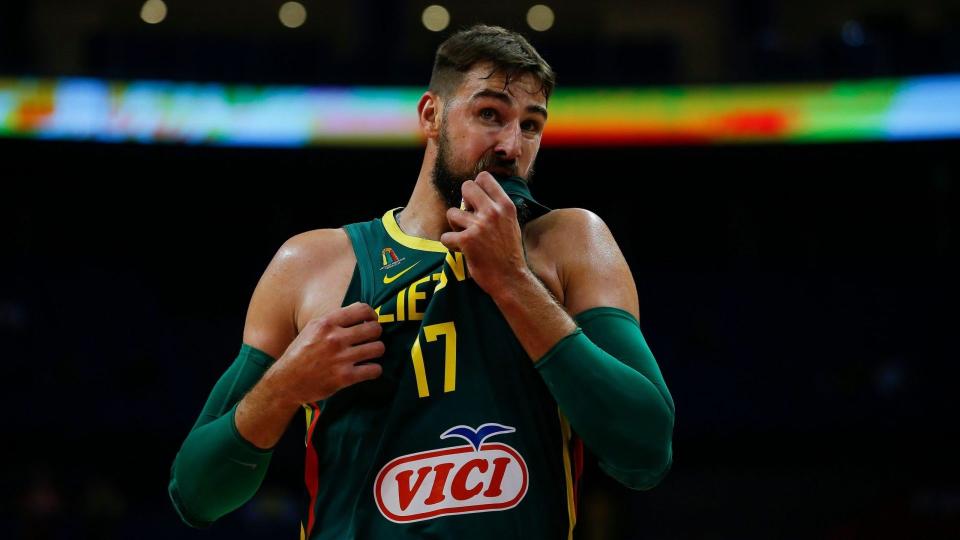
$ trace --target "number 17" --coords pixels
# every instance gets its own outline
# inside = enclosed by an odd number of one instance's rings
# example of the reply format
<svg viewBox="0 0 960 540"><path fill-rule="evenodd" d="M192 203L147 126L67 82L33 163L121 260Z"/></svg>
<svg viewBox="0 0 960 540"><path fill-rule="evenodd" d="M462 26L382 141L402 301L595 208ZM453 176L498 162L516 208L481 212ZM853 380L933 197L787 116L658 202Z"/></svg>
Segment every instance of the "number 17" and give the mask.
<svg viewBox="0 0 960 540"><path fill-rule="evenodd" d="M445 336L444 367L444 392L455 392L456 372L456 331L454 321L425 326L423 330L428 343L436 342L439 336ZM414 343L411 351L419 398L427 397L430 395L426 377L425 367L419 334Z"/></svg>

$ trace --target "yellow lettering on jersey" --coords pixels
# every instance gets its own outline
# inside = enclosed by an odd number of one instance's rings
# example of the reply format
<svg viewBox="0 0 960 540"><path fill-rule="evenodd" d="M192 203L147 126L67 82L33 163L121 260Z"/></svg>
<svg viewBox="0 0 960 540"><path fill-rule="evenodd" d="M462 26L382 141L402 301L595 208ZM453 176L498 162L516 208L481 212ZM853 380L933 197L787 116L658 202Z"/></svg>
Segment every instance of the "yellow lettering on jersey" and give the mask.
<svg viewBox="0 0 960 540"><path fill-rule="evenodd" d="M381 315L380 311L383 306L381 306L374 309L378 316L378 323L389 323L394 322L394 314L385 314Z"/></svg>
<svg viewBox="0 0 960 540"><path fill-rule="evenodd" d="M426 283L431 280L431 276L428 275L410 285L408 292L408 302L407 319L411 321L423 319L423 313L417 309L417 301L426 299L426 293L417 291L417 287L422 284Z"/></svg>
<svg viewBox="0 0 960 540"><path fill-rule="evenodd" d="M435 342L439 336L445 336L444 366L445 370L444 375L444 393L455 391L456 375L457 345L457 336L455 326L453 321L428 326L423 329L428 342Z"/></svg>
<svg viewBox="0 0 960 540"><path fill-rule="evenodd" d="M414 368L415 376L418 392L418 396L421 398L429 396L429 390L426 377L424 360L420 343L419 334L417 338L414 342L411 351L412 360Z"/></svg>
<svg viewBox="0 0 960 540"><path fill-rule="evenodd" d="M466 277L466 268L464 256L461 252L454 252L448 251L445 260L453 272L457 281L465 281Z"/></svg>
<svg viewBox="0 0 960 540"><path fill-rule="evenodd" d="M396 322L402 322L406 320L405 313L405 297L406 289L401 289L398 294L396 303L397 311Z"/></svg>
<svg viewBox="0 0 960 540"><path fill-rule="evenodd" d="M444 288L447 284L447 279L445 271L441 271L440 273L434 275L434 281L440 280L439 281L434 290L434 293Z"/></svg>
<svg viewBox="0 0 960 540"><path fill-rule="evenodd" d="M443 389L444 393L455 392L456 386L457 339L455 323L451 321L427 326L423 328L424 336L428 343L436 342L440 336L444 336L444 382ZM425 361L419 335L412 345L411 354L419 398L430 397L426 374Z"/></svg>

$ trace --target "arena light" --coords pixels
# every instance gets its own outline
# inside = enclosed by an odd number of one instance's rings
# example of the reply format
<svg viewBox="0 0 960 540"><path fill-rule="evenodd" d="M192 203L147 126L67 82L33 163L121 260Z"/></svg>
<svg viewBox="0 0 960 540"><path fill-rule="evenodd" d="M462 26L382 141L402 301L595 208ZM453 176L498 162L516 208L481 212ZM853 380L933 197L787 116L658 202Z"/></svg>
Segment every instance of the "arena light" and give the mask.
<svg viewBox="0 0 960 540"><path fill-rule="evenodd" d="M543 4L539 4L531 7L528 11L526 17L527 23L533 30L542 32L550 29L554 25L555 17L553 10L549 7Z"/></svg>
<svg viewBox="0 0 960 540"><path fill-rule="evenodd" d="M422 24L429 30L435 32L439 32L447 28L450 22L450 13L445 7L438 5L429 5L422 13Z"/></svg>
<svg viewBox="0 0 960 540"><path fill-rule="evenodd" d="M158 24L166 18L167 12L167 7L163 0L147 0L142 6L140 12L140 17L145 23L152 24Z"/></svg>
<svg viewBox="0 0 960 540"><path fill-rule="evenodd" d="M417 124L416 109L423 87L341 87L263 86L184 83L157 81L110 81L88 78L42 79L0 79L0 137L110 142L175 143L235 146L298 147L321 145L399 147L414 147L423 143ZM960 139L960 74L892 79L761 85L698 86L660 88L557 88L549 102L550 118L543 135L543 146L608 146L871 142L911 140Z"/></svg>
<svg viewBox="0 0 960 540"><path fill-rule="evenodd" d="M298 28L304 24L307 16L307 12L305 6L299 2L294 1L290 1L285 3L280 7L278 15L280 22L288 28Z"/></svg>

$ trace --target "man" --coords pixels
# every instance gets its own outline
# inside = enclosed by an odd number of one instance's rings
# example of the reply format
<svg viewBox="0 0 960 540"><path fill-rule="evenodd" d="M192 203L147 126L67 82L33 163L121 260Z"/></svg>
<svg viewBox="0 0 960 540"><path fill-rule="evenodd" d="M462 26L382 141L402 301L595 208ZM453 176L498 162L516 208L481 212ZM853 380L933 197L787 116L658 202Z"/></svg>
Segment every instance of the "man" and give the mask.
<svg viewBox="0 0 960 540"><path fill-rule="evenodd" d="M547 102L555 80L551 69L522 36L497 27L477 26L451 36L438 50L429 89L418 102L419 126L427 142L423 163L408 204L372 221L300 234L284 243L260 279L249 306L240 355L217 384L173 465L169 493L180 516L191 525L203 527L247 501L260 485L273 448L298 410L304 408L307 423L305 479L310 499L301 522L301 538L571 538L575 520L579 438L597 455L603 470L629 487L646 490L660 482L672 463L673 401L638 327L638 299L631 273L609 230L597 216L581 208L545 211L526 189L547 117ZM537 217L521 226L517 210Z"/></svg>

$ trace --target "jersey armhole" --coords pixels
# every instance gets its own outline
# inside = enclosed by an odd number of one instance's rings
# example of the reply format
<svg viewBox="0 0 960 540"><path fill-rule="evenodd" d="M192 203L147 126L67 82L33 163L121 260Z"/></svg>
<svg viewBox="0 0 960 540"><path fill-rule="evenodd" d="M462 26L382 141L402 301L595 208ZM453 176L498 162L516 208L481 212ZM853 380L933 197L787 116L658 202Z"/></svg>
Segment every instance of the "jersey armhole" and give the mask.
<svg viewBox="0 0 960 540"><path fill-rule="evenodd" d="M353 277L344 300L344 306L347 302L360 301L370 304L375 291L371 290L373 282L373 270L370 264L371 256L367 249L367 244L363 241L362 232L358 224L350 224L343 227L347 233L352 245L357 261Z"/></svg>
<svg viewBox="0 0 960 540"><path fill-rule="evenodd" d="M354 268L353 274L348 288L340 307L345 307L354 303L362 300L362 281L359 263Z"/></svg>

